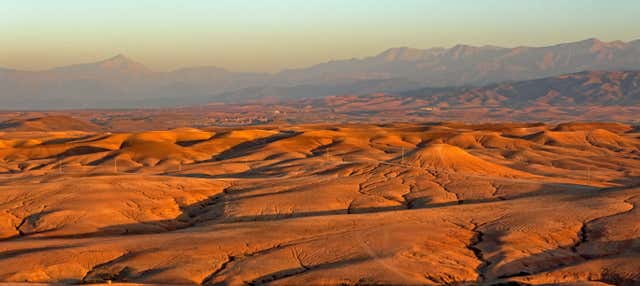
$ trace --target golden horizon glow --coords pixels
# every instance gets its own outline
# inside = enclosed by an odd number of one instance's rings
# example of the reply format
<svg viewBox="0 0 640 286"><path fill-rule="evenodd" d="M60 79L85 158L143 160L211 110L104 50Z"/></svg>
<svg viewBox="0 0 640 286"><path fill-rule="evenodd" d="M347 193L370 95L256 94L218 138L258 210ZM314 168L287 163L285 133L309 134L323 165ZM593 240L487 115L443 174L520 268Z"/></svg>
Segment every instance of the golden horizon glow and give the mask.
<svg viewBox="0 0 640 286"><path fill-rule="evenodd" d="M505 0L471 1L421 1L413 0L391 1L254 1L110 1L106 3L67 0L54 2L26 1L7 3L0 14L0 67L30 70L38 70L78 63L99 61L122 53L158 72L193 66L216 66L235 71L260 71L272 72L290 68L304 67L327 61L371 56L392 47L407 46L418 48L447 47L457 44L512 46L543 46L595 37L605 41L620 40L627 41L640 38L640 34L632 27L640 27L640 20L635 14L640 8L640 1L584 1L577 3L573 1L511 1Z"/></svg>

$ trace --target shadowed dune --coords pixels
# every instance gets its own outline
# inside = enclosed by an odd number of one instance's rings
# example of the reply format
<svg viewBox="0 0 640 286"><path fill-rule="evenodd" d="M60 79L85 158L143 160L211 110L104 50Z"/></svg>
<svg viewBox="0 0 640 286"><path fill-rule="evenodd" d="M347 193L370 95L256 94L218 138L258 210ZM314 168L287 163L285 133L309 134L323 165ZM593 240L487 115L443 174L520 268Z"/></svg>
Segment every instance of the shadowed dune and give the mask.
<svg viewBox="0 0 640 286"><path fill-rule="evenodd" d="M67 131L72 130L93 132L101 130L99 126L66 116L60 115L56 115L52 116L48 116L24 119L12 119L0 123L0 130L3 131Z"/></svg>

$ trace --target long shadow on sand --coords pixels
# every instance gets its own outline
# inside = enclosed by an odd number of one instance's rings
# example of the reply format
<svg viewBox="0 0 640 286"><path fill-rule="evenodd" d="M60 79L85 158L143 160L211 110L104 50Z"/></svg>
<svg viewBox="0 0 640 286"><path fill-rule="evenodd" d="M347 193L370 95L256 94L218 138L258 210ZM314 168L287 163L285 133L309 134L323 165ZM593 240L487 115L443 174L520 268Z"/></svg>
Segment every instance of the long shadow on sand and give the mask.
<svg viewBox="0 0 640 286"><path fill-rule="evenodd" d="M597 218L584 222L577 236L577 241L572 245L563 246L537 253L505 263L495 264L507 258L501 253L496 257L491 258L491 262L482 270L483 274L491 272L498 277L490 277L494 280L507 280L513 278L520 278L579 265L595 259L627 258L631 260L640 258L640 235L631 238L617 241L605 241L598 239L604 234L591 226L597 223L615 223L615 220L606 222L610 219L622 216L632 216L632 212L638 207L637 202L633 203L628 200L640 196L640 190L635 189L635 186L595 190L601 195L612 195L616 192L628 190L633 190L637 194L629 194L630 198L624 201L634 205L628 210ZM616 272L615 268L605 269L593 280L613 285L640 285L640 276L629 276L621 272ZM568 199L580 199L594 194L594 191L581 194L576 194L574 198ZM492 231L494 240L499 241L501 236L506 235ZM628 217L632 221L637 221L639 217Z"/></svg>
<svg viewBox="0 0 640 286"><path fill-rule="evenodd" d="M602 242L597 242L599 249L606 249L608 252L595 255L589 255L580 248L572 247L561 247L528 256L503 264L497 269L492 269L499 275L492 280L506 280L514 278L520 278L552 271L557 270L564 269L586 263L591 260L617 258L626 258L632 261L640 257L640 248L638 244L640 237L620 241ZM616 272L615 269L605 269L598 275L601 277L589 277L594 281L603 282L612 285L640 285L640 277L636 276L627 276L622 272ZM591 243L583 238L576 243L589 247ZM499 256L497 262L504 258ZM489 266L485 271L487 271L493 267ZM579 270L573 270L579 272Z"/></svg>
<svg viewBox="0 0 640 286"><path fill-rule="evenodd" d="M245 155L254 152L259 149L268 144L283 139L294 137L302 134L302 132L292 131L281 131L280 133L264 138L244 142L234 146L229 149L224 151L216 156L209 161L215 161L226 160L244 156Z"/></svg>
<svg viewBox="0 0 640 286"><path fill-rule="evenodd" d="M181 215L173 219L104 227L96 232L78 235L48 237L44 239L63 238L75 238L160 233L188 228L203 223L218 223L222 227L242 227L234 222L253 221L271 221L316 216L346 215L347 209L295 213L283 215L261 215L238 217L224 217L223 213L225 198L229 194L223 193L218 195L188 206L184 207ZM637 246L638 238L615 242L607 242L603 249L625 249L624 253L614 252L599 256L587 256L578 245L591 243L586 235L576 245L562 248L558 248L519 259L500 266L500 269L493 269L494 265L490 264L477 271L485 273L490 271L498 273L498 277L488 277L481 285L527 285L527 283L508 281L547 271L573 265L577 265L591 259L614 257L620 255L638 255L640 250ZM372 257L356 258L352 261L346 260L314 265L304 265L294 268L282 270L264 275L252 281L255 285L259 285L305 273L340 267L346 264L372 259ZM561 199L570 200L580 200L593 195L613 195L617 192L626 190L630 187L621 187L601 189L590 188L578 185L567 185L567 191L563 191ZM638 285L638 277L624 277L614 272L602 273L600 280L617 285ZM551 194L542 187L541 190L512 197L488 199L462 202L462 204L483 204L506 200L543 196ZM25 249L0 253L0 259L14 257L33 252L53 250L46 247L41 248ZM549 257L567 257L559 260L554 264L548 267L533 268L523 268L522 265L536 265L536 261L548 260ZM411 211L396 207L358 208L359 213L368 213L394 211ZM474 281L458 281L458 285L479 285ZM449 207L449 204L427 206L433 208ZM501 269L520 269L513 273ZM118 276L113 276L109 280L118 280ZM14 239L29 239L28 236ZM116 275L128 276L125 272ZM101 281L102 277L97 277L95 281ZM155 228L148 227L155 224ZM162 226L161 230L156 226ZM361 283L367 284L365 280Z"/></svg>
<svg viewBox="0 0 640 286"><path fill-rule="evenodd" d="M257 194L250 194L235 198L229 194L227 190L217 195L193 204L183 207L180 215L173 219L160 220L108 226L91 233L57 236L48 236L44 239L77 238L162 233L184 229L202 224L232 224L238 222L263 221L270 221L321 216L346 215L350 214L349 209L340 209L280 214L272 214L241 216L225 216L224 212L226 203L247 198L262 197L279 194L299 191L296 188L275 193ZM498 197L483 199L451 202L428 205L420 208L444 208L462 204L466 205L485 204L509 200L521 199L556 194L558 192L546 191L544 185L540 190L507 197ZM586 186L567 184L567 190L561 193L577 198L592 195L596 192L612 192L627 189L623 187L599 189ZM382 207L352 208L351 213L356 214L395 211L413 211L403 206L386 206ZM8 239L20 239L29 238L29 235L12 237Z"/></svg>

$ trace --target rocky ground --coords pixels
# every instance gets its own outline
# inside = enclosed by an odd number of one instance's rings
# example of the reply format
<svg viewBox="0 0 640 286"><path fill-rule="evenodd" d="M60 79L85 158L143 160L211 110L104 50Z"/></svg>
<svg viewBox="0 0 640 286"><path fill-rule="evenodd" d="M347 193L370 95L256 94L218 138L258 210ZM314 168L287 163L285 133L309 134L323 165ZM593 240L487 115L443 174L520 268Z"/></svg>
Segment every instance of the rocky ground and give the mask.
<svg viewBox="0 0 640 286"><path fill-rule="evenodd" d="M39 283L107 283L238 285L490 285L510 282L515 285L640 285L640 134L635 127L619 124L499 124L467 125L450 123L430 124L357 124L199 129L186 128L132 133L111 133L103 131L60 131L60 121L56 128L44 126L45 131L6 129L0 136L0 281Z"/></svg>

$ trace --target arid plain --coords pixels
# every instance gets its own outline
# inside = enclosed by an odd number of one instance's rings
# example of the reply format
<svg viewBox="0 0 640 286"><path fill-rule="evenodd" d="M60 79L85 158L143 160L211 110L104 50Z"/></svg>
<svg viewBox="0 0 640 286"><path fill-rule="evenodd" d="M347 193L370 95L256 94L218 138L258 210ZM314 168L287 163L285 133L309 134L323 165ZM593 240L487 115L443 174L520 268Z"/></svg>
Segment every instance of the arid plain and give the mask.
<svg viewBox="0 0 640 286"><path fill-rule="evenodd" d="M237 285L505 285L640 285L640 130L635 126L612 123L529 124L525 123L468 125L455 123L313 124L216 128L180 128L163 131L107 132L86 121L57 116L7 122L2 126L0 146L0 278L4 282L63 283L110 283Z"/></svg>
<svg viewBox="0 0 640 286"><path fill-rule="evenodd" d="M258 1L6 1L0 3L0 286L55 286L76 285L127 286L362 286L369 285L518 286L640 286L640 37L640 1L624 0L594 1L361 0L337 1L262 0Z"/></svg>

